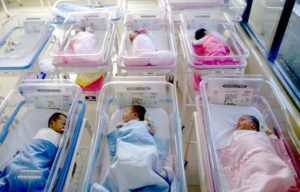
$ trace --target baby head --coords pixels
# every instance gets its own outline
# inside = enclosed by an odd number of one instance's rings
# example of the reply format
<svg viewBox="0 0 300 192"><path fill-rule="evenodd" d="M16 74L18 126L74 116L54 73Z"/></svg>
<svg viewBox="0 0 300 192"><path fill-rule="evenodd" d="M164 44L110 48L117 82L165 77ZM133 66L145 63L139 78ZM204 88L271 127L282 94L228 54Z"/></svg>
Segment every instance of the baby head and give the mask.
<svg viewBox="0 0 300 192"><path fill-rule="evenodd" d="M237 124L236 127L239 130L251 130L259 132L259 122L255 116L249 115L242 115L239 119Z"/></svg>
<svg viewBox="0 0 300 192"><path fill-rule="evenodd" d="M140 34L141 34L140 31L136 30L135 30L131 32L130 31L129 38L129 39L132 43L134 39Z"/></svg>
<svg viewBox="0 0 300 192"><path fill-rule="evenodd" d="M207 34L207 30L203 28L199 29L195 32L195 39L198 40L202 38Z"/></svg>
<svg viewBox="0 0 300 192"><path fill-rule="evenodd" d="M64 132L64 127L66 123L67 116L65 114L61 113L57 113L59 112L55 113L49 118L48 123L48 127L61 134Z"/></svg>
<svg viewBox="0 0 300 192"><path fill-rule="evenodd" d="M134 120L135 119L140 121L144 121L146 112L146 109L142 106L138 105L134 105L132 106L125 111L123 115L123 121L126 123L130 121L130 120Z"/></svg>
<svg viewBox="0 0 300 192"><path fill-rule="evenodd" d="M79 28L75 30L75 34L78 34L80 32L85 32L86 31L86 27L79 27Z"/></svg>

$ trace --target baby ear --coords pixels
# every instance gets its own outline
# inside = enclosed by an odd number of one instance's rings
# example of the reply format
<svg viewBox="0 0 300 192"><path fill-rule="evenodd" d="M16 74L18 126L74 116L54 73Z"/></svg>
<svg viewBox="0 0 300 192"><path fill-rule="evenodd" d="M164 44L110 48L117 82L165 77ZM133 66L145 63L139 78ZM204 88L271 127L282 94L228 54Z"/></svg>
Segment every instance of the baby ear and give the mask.
<svg viewBox="0 0 300 192"><path fill-rule="evenodd" d="M133 112L132 115L134 118L138 118L139 116L137 112Z"/></svg>

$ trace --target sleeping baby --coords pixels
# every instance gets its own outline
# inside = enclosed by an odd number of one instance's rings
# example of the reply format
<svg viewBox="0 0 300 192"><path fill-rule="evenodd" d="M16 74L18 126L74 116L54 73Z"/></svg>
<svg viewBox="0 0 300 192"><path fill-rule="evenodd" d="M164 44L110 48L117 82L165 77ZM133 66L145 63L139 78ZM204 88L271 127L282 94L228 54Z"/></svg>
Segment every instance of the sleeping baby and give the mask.
<svg viewBox="0 0 300 192"><path fill-rule="evenodd" d="M193 49L195 54L199 56L209 56L206 58L196 58L194 62L196 66L197 65L229 65L238 64L238 61L235 60L231 58L225 57L231 55L231 52L229 46L225 44L224 40L223 40L219 34L216 34L212 32L208 32L206 29L202 28L197 30L196 30L194 38L195 38L192 43ZM194 89L199 92L199 84L202 80L201 76L194 74L193 79L194 77Z"/></svg>
<svg viewBox="0 0 300 192"><path fill-rule="evenodd" d="M258 192L279 192L288 191L290 187L295 185L295 180L293 171L289 166L285 158L280 157L278 153L275 149L279 144L280 140L270 138L264 133L259 131L259 122L256 117L249 115L244 115L240 117L236 126L237 130L234 131L226 147L218 149L218 152L222 166L223 166L225 175L228 182L230 191L239 192L255 191Z"/></svg>
<svg viewBox="0 0 300 192"><path fill-rule="evenodd" d="M136 30L129 33L129 39L132 44L132 56L136 56L141 58L143 59L136 59L135 61L131 60L132 61L125 63L128 65L138 65L142 66L147 65L172 65L174 61L174 54L169 50L158 50L149 35L146 29L142 28L143 29Z"/></svg>
<svg viewBox="0 0 300 192"><path fill-rule="evenodd" d="M66 122L67 116L61 113L55 113L49 118L48 125L49 128L41 128L32 139L27 142L22 150L18 151L11 160L8 161L0 170L0 192L13 191L43 191L53 162L55 158L56 154L64 129Z"/></svg>
<svg viewBox="0 0 300 192"><path fill-rule="evenodd" d="M65 47L64 51L69 51L70 53L81 54L88 54L95 53L98 51L97 48L97 44L98 42L96 37L95 34L92 33L91 30L87 30L86 27L81 27L75 30L75 35L69 39L66 46Z"/></svg>
<svg viewBox="0 0 300 192"><path fill-rule="evenodd" d="M104 181L103 185L95 184L93 186L92 191L129 191L133 190L144 191L170 191L169 186L171 182L170 180L172 172L167 168L159 167L159 154L156 142L153 135L156 133L155 128L148 127L148 121L145 121L146 110L143 106L135 105L126 110L123 116L123 123L118 125L115 130L107 135L110 153L110 164L109 171Z"/></svg>

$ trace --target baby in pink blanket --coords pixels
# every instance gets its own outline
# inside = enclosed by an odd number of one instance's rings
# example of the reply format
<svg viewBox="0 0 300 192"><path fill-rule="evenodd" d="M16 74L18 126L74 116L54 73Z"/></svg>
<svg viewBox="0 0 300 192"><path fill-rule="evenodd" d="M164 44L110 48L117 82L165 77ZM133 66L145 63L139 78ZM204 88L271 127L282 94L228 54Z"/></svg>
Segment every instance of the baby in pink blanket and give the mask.
<svg viewBox="0 0 300 192"><path fill-rule="evenodd" d="M256 117L249 115L244 115L240 117L236 126L237 130L233 132L232 137L230 138L227 146L218 150L219 157L224 170L225 175L229 185L229 190L233 192L246 192L250 191L261 192L282 192L287 191L296 184L295 182L294 171L290 166L289 158L282 158L284 157L288 157L286 150L280 154L277 149L280 144L278 139L270 139L265 133L259 132L259 122Z"/></svg>
<svg viewBox="0 0 300 192"><path fill-rule="evenodd" d="M66 65L66 64L74 66L83 66L88 64L91 65L98 65L101 61L101 60L97 54L99 52L99 48L98 41L96 35L89 30L84 27L79 27L81 28L76 29L75 34L68 39L65 46L61 46L64 48L58 52L60 56L56 57L53 58L53 63L55 64L62 65Z"/></svg>
<svg viewBox="0 0 300 192"><path fill-rule="evenodd" d="M132 45L132 56L137 57L135 58L131 58L130 60L126 60L125 63L126 65L137 66L158 66L158 65L162 66L166 66L174 64L175 58L174 54L169 50L158 50L149 36L146 29L142 28L143 29L136 30L130 33L129 36L129 40L131 41Z"/></svg>
<svg viewBox="0 0 300 192"><path fill-rule="evenodd" d="M67 44L64 49L64 51L70 51L70 53L83 54L88 54L97 52L97 40L95 34L91 33L92 32L87 31L85 27L80 27L82 28L77 29L74 36L68 40Z"/></svg>
<svg viewBox="0 0 300 192"><path fill-rule="evenodd" d="M199 56L208 56L208 58L196 58L194 61L194 65L231 65L238 64L238 60L237 62L236 60L226 57L231 55L231 52L229 46L225 44L221 37L215 34L209 33L206 29L200 28L202 29L198 29L195 33L195 39L192 44L193 48L195 54ZM201 76L194 74L194 89L199 92L199 83L202 81Z"/></svg>

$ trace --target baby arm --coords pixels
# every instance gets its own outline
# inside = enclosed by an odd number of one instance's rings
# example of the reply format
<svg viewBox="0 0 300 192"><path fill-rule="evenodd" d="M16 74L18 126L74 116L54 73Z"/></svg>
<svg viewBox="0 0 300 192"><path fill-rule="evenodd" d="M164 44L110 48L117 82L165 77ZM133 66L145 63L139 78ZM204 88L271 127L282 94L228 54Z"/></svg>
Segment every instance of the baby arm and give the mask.
<svg viewBox="0 0 300 192"><path fill-rule="evenodd" d="M151 127L150 125L148 130L151 135L154 135L156 132L156 128L152 126Z"/></svg>
<svg viewBox="0 0 300 192"><path fill-rule="evenodd" d="M122 128L124 124L122 123L118 123L116 126L117 129L121 128L121 126Z"/></svg>

